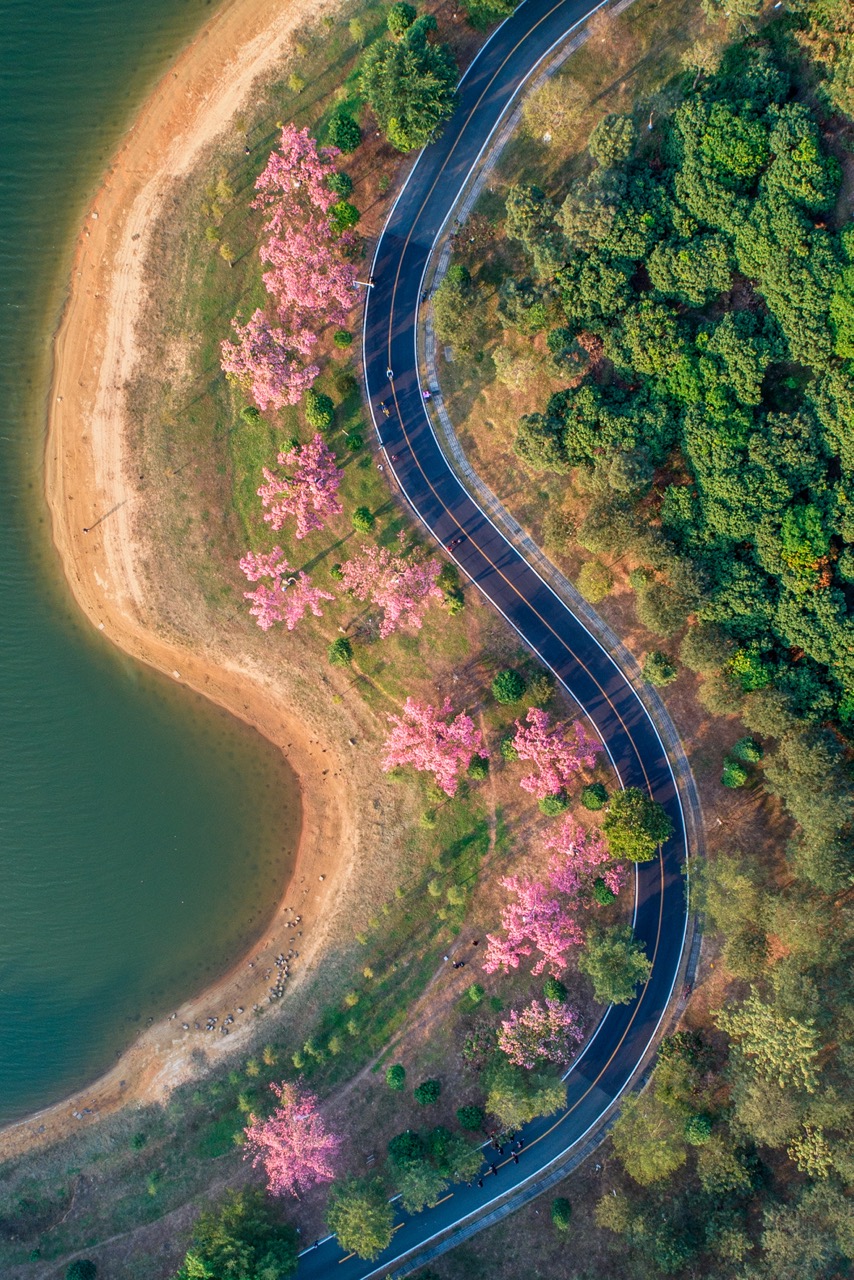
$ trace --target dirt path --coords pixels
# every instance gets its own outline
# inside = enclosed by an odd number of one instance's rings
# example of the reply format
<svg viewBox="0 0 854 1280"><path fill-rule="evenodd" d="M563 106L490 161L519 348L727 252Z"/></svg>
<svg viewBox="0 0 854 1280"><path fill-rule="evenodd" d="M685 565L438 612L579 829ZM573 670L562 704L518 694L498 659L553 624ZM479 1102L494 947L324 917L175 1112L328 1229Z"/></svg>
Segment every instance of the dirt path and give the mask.
<svg viewBox="0 0 854 1280"><path fill-rule="evenodd" d="M126 388L141 357L134 336L144 299L143 272L152 232L175 178L188 173L235 116L259 79L269 75L283 56L291 31L307 17L316 18L325 6L314 0L227 0L168 70L128 134L79 233L66 307L56 338L46 457L46 488L54 539L74 598L94 625L125 652L200 692L254 726L285 751L300 780L304 818L295 873L268 932L253 952L213 987L176 1010L176 1017L150 1027L107 1075L73 1097L0 1132L0 1157L13 1156L40 1142L52 1141L130 1100L157 1101L191 1073L190 1051L203 1047L209 1057L249 1038L249 1011L270 985L259 976L281 950L299 950L295 981L322 944L352 862L356 842L351 761L339 759L336 747L291 710L269 676L242 659L177 648L153 632L139 572L140 554L134 535L136 471L126 453ZM229 1037L196 1032L195 1020L236 1013ZM303 917L297 929L288 929L286 905Z"/></svg>

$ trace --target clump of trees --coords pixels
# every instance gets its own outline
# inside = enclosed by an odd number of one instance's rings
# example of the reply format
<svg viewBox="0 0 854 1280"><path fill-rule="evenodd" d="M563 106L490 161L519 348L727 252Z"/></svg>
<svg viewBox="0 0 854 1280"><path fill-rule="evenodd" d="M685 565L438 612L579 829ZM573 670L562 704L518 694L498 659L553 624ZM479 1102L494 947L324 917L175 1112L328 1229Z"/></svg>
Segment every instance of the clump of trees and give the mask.
<svg viewBox="0 0 854 1280"><path fill-rule="evenodd" d="M394 5L388 16L388 37L373 44L363 58L360 70L360 87L389 142L399 151L406 152L423 147L435 136L456 107L458 70L448 45L431 43L427 37L438 25L432 15L416 16L411 5Z"/></svg>

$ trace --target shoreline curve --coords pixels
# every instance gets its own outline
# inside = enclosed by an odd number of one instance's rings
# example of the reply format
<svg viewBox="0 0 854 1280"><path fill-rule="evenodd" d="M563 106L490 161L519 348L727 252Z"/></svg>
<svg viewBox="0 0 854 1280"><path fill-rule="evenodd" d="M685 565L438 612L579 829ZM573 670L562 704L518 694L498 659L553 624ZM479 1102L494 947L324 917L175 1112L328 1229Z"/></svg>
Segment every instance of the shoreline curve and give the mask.
<svg viewBox="0 0 854 1280"><path fill-rule="evenodd" d="M79 1113L89 1107L92 1121L129 1104L159 1101L198 1070L190 1053L203 1047L209 1061L249 1041L252 1022L248 1011L228 1039L181 1031L180 1024L206 1018L208 1010L256 1000L258 975L248 962L294 944L284 919L289 907L303 916L296 984L322 944L352 858L355 834L349 821L348 783L333 744L322 742L290 707L267 673L248 662L174 644L155 633L147 619L133 526L137 496L129 471L125 437L125 388L139 360L134 329L145 298L144 271L153 227L175 180L189 173L211 143L225 131L256 84L280 62L296 24L324 8L307 0L285 0L273 9L266 0L225 0L174 60L141 107L108 168L77 235L66 298L53 343L53 364L47 412L44 483L53 539L70 592L92 625L128 656L195 690L260 732L284 753L297 779L302 818L292 875L261 938L224 975L143 1032L104 1075L71 1095L0 1129L0 1160L80 1131Z"/></svg>

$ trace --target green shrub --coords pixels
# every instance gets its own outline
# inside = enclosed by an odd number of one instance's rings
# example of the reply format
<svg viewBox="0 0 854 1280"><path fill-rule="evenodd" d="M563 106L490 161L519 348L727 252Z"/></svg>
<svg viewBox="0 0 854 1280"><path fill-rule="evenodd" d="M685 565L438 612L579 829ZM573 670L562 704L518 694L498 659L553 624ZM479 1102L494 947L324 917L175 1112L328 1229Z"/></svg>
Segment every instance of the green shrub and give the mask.
<svg viewBox="0 0 854 1280"><path fill-rule="evenodd" d="M592 895L595 902L600 905L605 906L609 905L615 900L617 895L607 884L603 878L599 877L594 882L592 890Z"/></svg>
<svg viewBox="0 0 854 1280"><path fill-rule="evenodd" d="M240 418L246 423L251 425L256 423L260 420L261 416L259 409L255 406L250 405L243 408L240 413Z"/></svg>
<svg viewBox="0 0 854 1280"><path fill-rule="evenodd" d="M330 209L330 225L333 232L339 235L354 226L360 221L361 215L357 207L348 201L343 199L336 202Z"/></svg>
<svg viewBox="0 0 854 1280"><path fill-rule="evenodd" d="M496 701L502 704L511 704L519 701L525 692L526 682L520 673L514 670L507 669L498 673L492 682L491 688L492 694Z"/></svg>
<svg viewBox="0 0 854 1280"><path fill-rule="evenodd" d="M351 347L353 340L353 335L349 330L343 329L337 329L333 335L333 339L334 345L340 349L345 349Z"/></svg>
<svg viewBox="0 0 854 1280"><path fill-rule="evenodd" d="M346 435L345 439L345 443L348 449L352 452L359 452L364 446L364 439L362 434L357 430L353 430Z"/></svg>
<svg viewBox="0 0 854 1280"><path fill-rule="evenodd" d="M351 194L353 187L353 181L351 176L345 172L340 171L330 175L327 181L330 190L344 199Z"/></svg>
<svg viewBox="0 0 854 1280"><path fill-rule="evenodd" d="M543 987L544 999L560 1002L565 1002L568 996L568 991L564 984L558 979L550 975L546 980Z"/></svg>
<svg viewBox="0 0 854 1280"><path fill-rule="evenodd" d="M141 1150L146 1144L148 1139L146 1134L142 1132L138 1132L132 1136L130 1145L133 1150Z"/></svg>
<svg viewBox="0 0 854 1280"><path fill-rule="evenodd" d="M355 531L365 533L369 532L374 526L375 522L375 517L367 507L359 506L353 511L352 518L352 524Z"/></svg>
<svg viewBox="0 0 854 1280"><path fill-rule="evenodd" d="M580 799L583 806L591 811L597 811L602 809L608 801L608 792L606 787L601 782L596 782L585 786L582 791Z"/></svg>
<svg viewBox="0 0 854 1280"><path fill-rule="evenodd" d="M393 36L398 37L411 27L417 15L417 11L413 5L407 3L403 0L399 0L390 7L387 19L387 26L389 31Z"/></svg>
<svg viewBox="0 0 854 1280"><path fill-rule="evenodd" d="M642 667L642 673L645 680L655 687L665 687L674 681L677 677L677 669L669 657L661 651L652 651L647 654Z"/></svg>
<svg viewBox="0 0 854 1280"><path fill-rule="evenodd" d="M518 752L514 744L515 734L515 729L504 735L501 740L500 747L500 754L505 761L511 762L518 759Z"/></svg>
<svg viewBox="0 0 854 1280"><path fill-rule="evenodd" d="M759 762L763 754L761 746L751 737L744 737L737 742L731 749L729 755L731 758L744 763L755 763Z"/></svg>
<svg viewBox="0 0 854 1280"><path fill-rule="evenodd" d="M703 1145L709 1141L712 1131L712 1122L710 1116L700 1113L690 1115L686 1120L684 1127L684 1134L686 1141L695 1146Z"/></svg>
<svg viewBox="0 0 854 1280"><path fill-rule="evenodd" d="M425 1151L425 1144L420 1135L414 1129L408 1129L403 1132L392 1137L387 1144L387 1148L390 1159L395 1163L399 1164L410 1160L423 1158Z"/></svg>
<svg viewBox="0 0 854 1280"><path fill-rule="evenodd" d="M418 1104L424 1106L437 1104L441 1093L441 1082L437 1079L428 1079L419 1084L413 1091L413 1096Z"/></svg>
<svg viewBox="0 0 854 1280"><path fill-rule="evenodd" d="M547 795L539 800L538 805L540 812L546 816L553 817L558 816L566 811L569 806L569 798L564 790L555 795Z"/></svg>
<svg viewBox="0 0 854 1280"><path fill-rule="evenodd" d="M594 604L601 602L610 592L613 586L613 575L610 569L600 561L592 560L585 563L579 572L576 582L577 589L580 593L589 603Z"/></svg>
<svg viewBox="0 0 854 1280"><path fill-rule="evenodd" d="M742 787L747 783L749 776L748 771L742 763L731 756L727 756L724 761L721 779L722 786L733 789Z"/></svg>
<svg viewBox="0 0 854 1280"><path fill-rule="evenodd" d="M485 1122L485 1116L483 1111L479 1106L473 1105L464 1105L457 1109L456 1114L458 1122L463 1129L473 1132L483 1129Z"/></svg>
<svg viewBox="0 0 854 1280"><path fill-rule="evenodd" d="M339 563L334 563L330 569L330 578L339 582L343 580L344 575L342 565Z"/></svg>
<svg viewBox="0 0 854 1280"><path fill-rule="evenodd" d="M474 755L471 760L468 767L468 776L476 780L483 780L488 777L489 769L489 762L487 757L479 755Z"/></svg>
<svg viewBox="0 0 854 1280"><path fill-rule="evenodd" d="M476 1005L482 1001L485 995L485 989L480 983L472 983L467 990L467 995L470 1001Z"/></svg>
<svg viewBox="0 0 854 1280"><path fill-rule="evenodd" d="M551 676L541 672L534 676L529 682L527 692L527 699L530 706L541 708L545 707L547 703L551 701L555 691L555 683Z"/></svg>
<svg viewBox="0 0 854 1280"><path fill-rule="evenodd" d="M551 1218L554 1225L560 1232L566 1232L569 1228L571 1217L571 1206L569 1200L564 1197L558 1197L553 1200L551 1208Z"/></svg>
<svg viewBox="0 0 854 1280"><path fill-rule="evenodd" d="M65 1280L95 1280L97 1273L97 1267L95 1262L89 1259L76 1259L70 1263L65 1273Z"/></svg>
<svg viewBox="0 0 854 1280"><path fill-rule="evenodd" d="M350 640L344 636L340 636L329 645L327 653L330 664L337 666L344 666L348 665L352 662L353 654L352 646Z"/></svg>
<svg viewBox="0 0 854 1280"><path fill-rule="evenodd" d="M337 147L343 154L350 154L359 146L362 137L360 127L354 118L346 111L339 109L330 119L327 131L327 135L330 145Z"/></svg>
<svg viewBox="0 0 854 1280"><path fill-rule="evenodd" d="M405 1086L405 1079L406 1075L405 1068L400 1064L392 1064L387 1070L385 1074L385 1080L388 1087L394 1091L401 1091Z"/></svg>
<svg viewBox="0 0 854 1280"><path fill-rule="evenodd" d="M319 431L324 431L331 426L334 414L334 404L329 396L311 389L306 392L304 399L304 408L306 420L310 426Z"/></svg>

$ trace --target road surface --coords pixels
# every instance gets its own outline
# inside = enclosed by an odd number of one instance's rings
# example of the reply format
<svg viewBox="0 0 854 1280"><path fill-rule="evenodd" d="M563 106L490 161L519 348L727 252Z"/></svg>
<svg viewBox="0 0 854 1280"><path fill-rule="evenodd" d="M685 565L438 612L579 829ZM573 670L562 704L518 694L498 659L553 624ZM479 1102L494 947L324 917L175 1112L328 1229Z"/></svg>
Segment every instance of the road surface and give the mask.
<svg viewBox="0 0 854 1280"><path fill-rule="evenodd" d="M367 291L364 331L365 376L374 420L384 450L383 465L392 473L418 518L444 547L461 538L451 553L464 572L572 694L598 730L623 785L645 788L669 812L675 833L656 859L637 868L635 929L653 963L651 978L629 1006L611 1007L567 1077L567 1108L562 1114L531 1123L522 1133L525 1143L516 1164L506 1147L493 1174L486 1161L483 1187L454 1185L436 1207L411 1217L399 1209L393 1244L373 1264L343 1254L333 1236L302 1252L298 1280L361 1280L390 1273L408 1256L456 1224L481 1215L486 1207L581 1142L627 1085L655 1036L676 982L686 933L687 910L682 869L687 853L685 826L673 775L657 731L627 679L594 638L480 510L446 463L425 410L417 369L416 330L425 270L434 241L449 217L461 189L507 105L537 65L590 9L589 0L526 0L486 43L460 84L460 106L440 138L423 152L391 212L378 244L372 272L375 287Z"/></svg>

